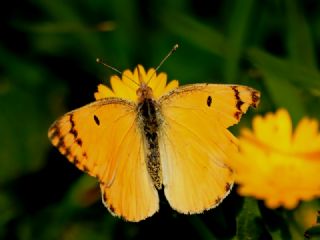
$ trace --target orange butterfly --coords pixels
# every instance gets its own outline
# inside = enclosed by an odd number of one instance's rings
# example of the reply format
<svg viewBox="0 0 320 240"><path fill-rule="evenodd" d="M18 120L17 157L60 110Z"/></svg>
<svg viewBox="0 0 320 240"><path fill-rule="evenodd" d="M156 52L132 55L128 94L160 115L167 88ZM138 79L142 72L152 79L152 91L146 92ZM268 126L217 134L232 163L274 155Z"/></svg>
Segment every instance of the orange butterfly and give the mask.
<svg viewBox="0 0 320 240"><path fill-rule="evenodd" d="M238 122L249 106L257 107L261 93L247 86L215 84L195 84L178 87L178 81L174 80L167 84L167 77L165 73L156 74L154 68L147 71L139 64L133 72L128 70L124 71L121 79L117 76L111 76L111 89L100 84L95 95L96 101L66 114L52 124L49 130L48 135L55 147L80 169L99 179L103 202L113 215L120 216L129 221L140 221L154 214L159 208L159 200L157 191L163 187L166 198L173 209L185 214L200 213L207 209L214 208L228 195L233 184L233 172L226 163L231 152L238 150L236 145L237 139L226 129Z"/></svg>

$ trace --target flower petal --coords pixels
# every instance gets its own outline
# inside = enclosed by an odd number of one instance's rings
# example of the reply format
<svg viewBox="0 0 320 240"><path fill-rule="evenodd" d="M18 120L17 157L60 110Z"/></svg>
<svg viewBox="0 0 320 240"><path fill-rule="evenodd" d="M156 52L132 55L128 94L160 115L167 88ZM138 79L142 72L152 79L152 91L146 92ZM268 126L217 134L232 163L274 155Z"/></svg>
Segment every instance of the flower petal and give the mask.
<svg viewBox="0 0 320 240"><path fill-rule="evenodd" d="M100 84L96 93L95 94L95 98L96 100L109 97L117 97L125 99L132 101L137 102L138 99L136 93L139 88L143 83L148 85L153 91L153 95L155 99L157 99L171 90L179 86L177 79L172 81L166 86L167 80L167 75L164 73L155 74L155 69L151 68L146 72L142 65L138 65L133 72L129 70L123 71L121 80L116 74L110 78L111 89L104 85Z"/></svg>
<svg viewBox="0 0 320 240"><path fill-rule="evenodd" d="M107 86L106 86L102 84L99 84L97 88L97 92L94 93L94 96L96 100L97 100L110 97L115 97L114 91L113 93Z"/></svg>
<svg viewBox="0 0 320 240"><path fill-rule="evenodd" d="M236 182L240 185L238 189L239 194L246 196L252 196L264 200L266 205L270 208L276 208L282 206L289 209L295 208L300 200L309 200L320 196L320 183L319 179L320 165L320 157L314 153L320 153L320 149L318 127L318 122L306 118L300 121L295 132L292 134L292 125L290 117L286 110L280 109L275 114L269 113L264 117L258 116L253 119L253 132L248 129L242 129L239 141L239 147L240 151L232 157L230 164L236 173ZM310 150L313 158L310 157Z"/></svg>

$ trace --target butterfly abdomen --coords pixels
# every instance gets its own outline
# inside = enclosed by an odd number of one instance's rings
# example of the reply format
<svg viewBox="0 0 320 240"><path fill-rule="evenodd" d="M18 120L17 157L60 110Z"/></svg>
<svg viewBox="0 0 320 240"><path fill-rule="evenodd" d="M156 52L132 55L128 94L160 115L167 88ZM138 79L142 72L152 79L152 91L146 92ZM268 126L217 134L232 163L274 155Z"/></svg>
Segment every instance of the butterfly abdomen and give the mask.
<svg viewBox="0 0 320 240"><path fill-rule="evenodd" d="M158 141L158 137L159 121L157 117L156 104L154 100L147 98L142 101L138 106L139 116L140 114L141 123L143 131L143 134L145 138L145 144L147 148L146 151L147 166L148 172L154 184L157 189L161 189L162 185L162 174L160 160L159 148Z"/></svg>

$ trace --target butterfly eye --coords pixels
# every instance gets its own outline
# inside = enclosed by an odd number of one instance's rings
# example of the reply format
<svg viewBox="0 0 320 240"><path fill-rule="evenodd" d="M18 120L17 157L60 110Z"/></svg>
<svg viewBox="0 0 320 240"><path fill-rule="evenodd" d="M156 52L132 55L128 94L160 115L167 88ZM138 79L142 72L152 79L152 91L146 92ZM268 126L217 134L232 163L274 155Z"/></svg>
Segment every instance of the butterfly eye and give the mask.
<svg viewBox="0 0 320 240"><path fill-rule="evenodd" d="M207 106L210 107L212 103L212 97L210 96L208 96L207 101Z"/></svg>
<svg viewBox="0 0 320 240"><path fill-rule="evenodd" d="M94 114L94 119L95 123L99 126L100 125L100 121L98 117L95 115Z"/></svg>

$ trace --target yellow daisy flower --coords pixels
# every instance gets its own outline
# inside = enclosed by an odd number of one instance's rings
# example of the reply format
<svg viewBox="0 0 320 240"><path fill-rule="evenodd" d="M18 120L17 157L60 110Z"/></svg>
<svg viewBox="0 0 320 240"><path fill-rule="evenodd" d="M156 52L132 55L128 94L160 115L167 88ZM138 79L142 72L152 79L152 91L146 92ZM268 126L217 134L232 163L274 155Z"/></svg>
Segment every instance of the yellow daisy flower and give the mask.
<svg viewBox="0 0 320 240"><path fill-rule="evenodd" d="M252 196L258 199L263 199L269 208L276 208L282 206L288 209L295 208L300 200L309 200L320 196L320 134L318 131L318 123L315 119L303 118L300 122L293 133L291 118L286 110L280 109L275 114L269 113L264 117L258 116L253 119L253 131L246 129L242 130L239 142L239 153L235 155L231 164L236 173L236 181L239 185L238 192L244 196Z"/></svg>
<svg viewBox="0 0 320 240"><path fill-rule="evenodd" d="M155 73L155 69L152 68L147 71L139 64L132 73L130 70L123 71L121 80L119 76L115 75L110 78L110 82L111 88L108 87L102 84L98 84L98 90L94 95L96 100L109 97L115 97L127 99L133 101L137 101L137 97L136 90L138 89L140 82L148 83L148 86L152 88L154 97L156 99L173 89L179 86L178 80L173 80L167 84L167 75L162 72L158 74Z"/></svg>

